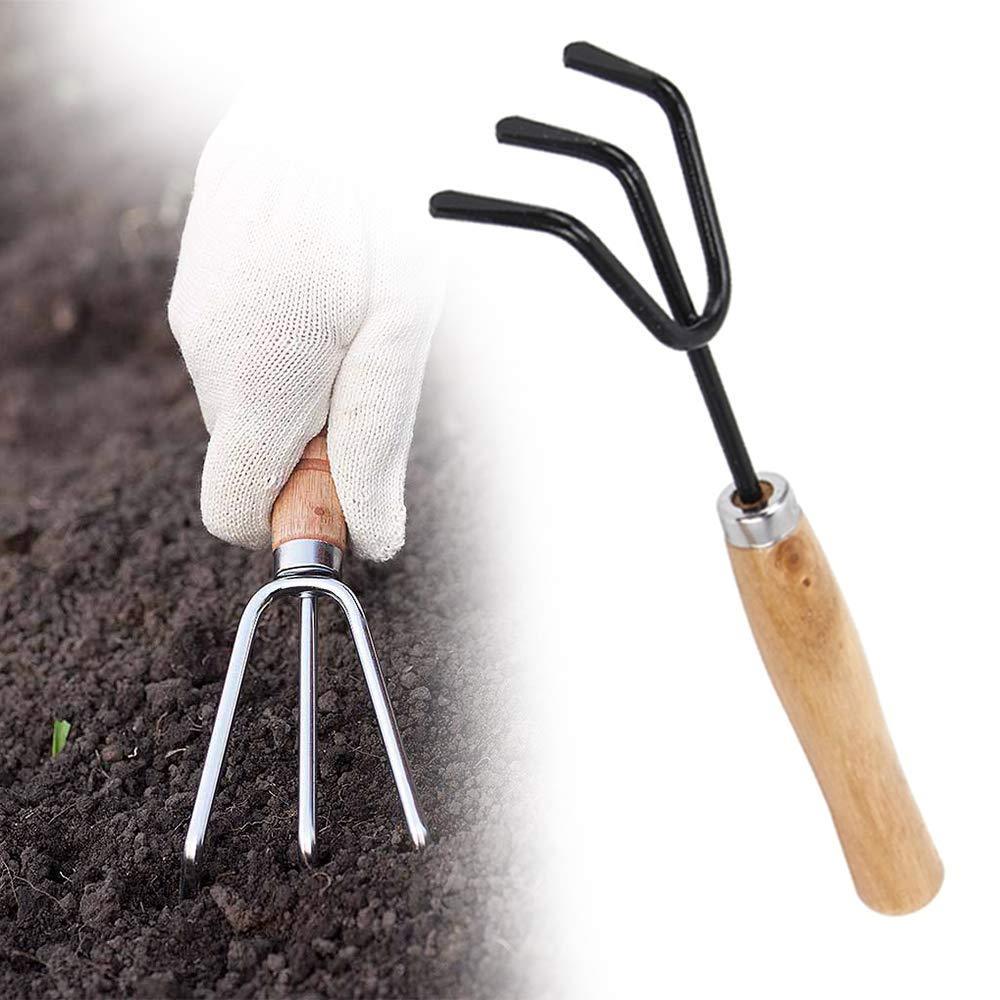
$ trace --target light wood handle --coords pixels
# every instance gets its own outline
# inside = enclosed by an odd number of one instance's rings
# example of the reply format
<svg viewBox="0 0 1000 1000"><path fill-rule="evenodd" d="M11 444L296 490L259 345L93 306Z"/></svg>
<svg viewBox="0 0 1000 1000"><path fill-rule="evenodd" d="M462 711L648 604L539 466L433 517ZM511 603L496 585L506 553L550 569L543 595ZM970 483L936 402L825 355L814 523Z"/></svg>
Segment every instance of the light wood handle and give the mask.
<svg viewBox="0 0 1000 1000"><path fill-rule="evenodd" d="M778 694L803 747L829 806L858 894L869 907L886 914L903 914L920 908L934 898L943 880L943 867L909 789L886 726L860 640L828 563L804 516L790 535L768 548L739 548L727 543L737 583L759 649Z"/></svg>
<svg viewBox="0 0 1000 1000"><path fill-rule="evenodd" d="M337 492L331 476L327 450L326 433L320 433L307 444L299 461L273 505L271 516L272 549L290 540L304 538L320 540L336 546L343 551L346 547L347 529Z"/></svg>

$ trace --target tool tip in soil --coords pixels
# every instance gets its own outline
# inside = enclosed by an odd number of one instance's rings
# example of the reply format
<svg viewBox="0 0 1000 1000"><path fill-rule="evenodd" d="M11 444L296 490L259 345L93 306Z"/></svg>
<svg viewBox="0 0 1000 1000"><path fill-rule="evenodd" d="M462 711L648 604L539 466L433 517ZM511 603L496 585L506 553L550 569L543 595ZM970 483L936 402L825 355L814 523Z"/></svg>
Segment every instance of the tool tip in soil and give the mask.
<svg viewBox="0 0 1000 1000"><path fill-rule="evenodd" d="M422 823L410 826L410 833L415 848L419 850L426 846L428 839L428 832L426 828Z"/></svg>
<svg viewBox="0 0 1000 1000"><path fill-rule="evenodd" d="M185 856L181 869L179 888L179 900L183 900L194 896L201 882L201 870L197 862L192 862Z"/></svg>

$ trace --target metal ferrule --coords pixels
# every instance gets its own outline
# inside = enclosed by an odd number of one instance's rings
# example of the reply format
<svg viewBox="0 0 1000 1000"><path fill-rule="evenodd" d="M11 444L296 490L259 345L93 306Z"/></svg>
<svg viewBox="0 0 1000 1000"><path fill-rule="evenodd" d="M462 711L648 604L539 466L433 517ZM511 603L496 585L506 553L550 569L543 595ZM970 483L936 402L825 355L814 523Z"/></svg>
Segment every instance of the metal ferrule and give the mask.
<svg viewBox="0 0 1000 1000"><path fill-rule="evenodd" d="M782 476L768 472L761 472L759 479L766 492L770 491L764 506L749 510L740 506L735 485L730 485L719 497L717 507L727 542L736 548L767 548L787 537L795 530L801 517L801 510L790 486Z"/></svg>
<svg viewBox="0 0 1000 1000"><path fill-rule="evenodd" d="M342 549L329 543L314 539L293 539L278 546L273 553L275 578L306 574L322 574L339 576L343 557Z"/></svg>

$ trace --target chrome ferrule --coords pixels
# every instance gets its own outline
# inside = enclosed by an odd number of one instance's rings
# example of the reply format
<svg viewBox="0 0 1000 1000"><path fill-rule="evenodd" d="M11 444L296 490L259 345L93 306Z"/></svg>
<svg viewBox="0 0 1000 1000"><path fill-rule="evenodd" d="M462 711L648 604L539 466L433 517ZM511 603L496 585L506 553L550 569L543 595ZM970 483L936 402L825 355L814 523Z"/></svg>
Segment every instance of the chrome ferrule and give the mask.
<svg viewBox="0 0 1000 1000"><path fill-rule="evenodd" d="M783 477L775 473L761 472L759 478L766 497L765 505L750 509L745 508L739 504L735 485L730 485L719 497L717 508L727 542L736 548L767 548L789 536L797 527L801 517L801 511L791 487Z"/></svg>
<svg viewBox="0 0 1000 1000"><path fill-rule="evenodd" d="M343 551L335 545L315 539L293 539L278 546L273 552L273 562L274 578L281 578L294 575L326 574L339 577L343 558Z"/></svg>

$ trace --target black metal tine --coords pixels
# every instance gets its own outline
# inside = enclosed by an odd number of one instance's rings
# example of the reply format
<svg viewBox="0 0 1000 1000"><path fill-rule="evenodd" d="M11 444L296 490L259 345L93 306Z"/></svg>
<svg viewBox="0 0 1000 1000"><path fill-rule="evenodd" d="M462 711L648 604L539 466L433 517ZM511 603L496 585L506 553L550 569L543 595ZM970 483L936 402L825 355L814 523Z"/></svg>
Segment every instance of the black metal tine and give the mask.
<svg viewBox="0 0 1000 1000"><path fill-rule="evenodd" d="M499 142L572 157L595 163L608 169L621 183L640 229L644 241L674 317L686 326L694 323L698 317L658 210L644 175L635 160L622 149L598 138L517 116L510 116L499 121L496 126L496 136Z"/></svg>
<svg viewBox="0 0 1000 1000"><path fill-rule="evenodd" d="M697 318L694 324L686 326L677 322L664 311L609 249L589 228L573 216L555 209L454 191L444 191L434 195L429 203L432 217L485 223L550 233L566 241L578 251L651 333L664 344L678 350L693 351L707 344L725 317L713 315Z"/></svg>
<svg viewBox="0 0 1000 1000"><path fill-rule="evenodd" d="M685 326L696 322L698 317L649 186L641 169L633 158L622 149L598 138L517 116L510 116L497 123L496 135L499 142L573 157L595 163L608 169L622 185L673 315ZM708 345L689 352L689 358L742 503L753 505L761 500L761 487Z"/></svg>
<svg viewBox="0 0 1000 1000"><path fill-rule="evenodd" d="M722 302L724 315L731 295L731 275L728 258L711 188L690 110L680 90L670 81L656 73L585 42L575 42L565 47L563 55L566 66L646 95L656 101L668 118L705 259L709 282L708 309L713 300ZM761 489L710 351L706 348L690 353L689 357L742 502L750 507L763 499ZM619 171L614 171L627 191L656 270L675 315L682 319L691 313L679 292L686 287L679 273L656 207L646 185L641 212L637 211L625 179Z"/></svg>
<svg viewBox="0 0 1000 1000"><path fill-rule="evenodd" d="M708 177L690 110L680 90L666 78L585 42L574 42L563 49L564 64L568 67L642 93L656 101L667 116L680 162L707 268L709 289L705 312L721 307L723 315L727 309L731 291L731 274L725 245Z"/></svg>
<svg viewBox="0 0 1000 1000"><path fill-rule="evenodd" d="M596 235L572 216L553 209L452 192L441 192L431 199L432 216L490 223L550 232L569 242L581 253L644 325L663 343L687 353L742 502L748 508L763 501L762 490L707 343L725 320L731 293L731 276L726 248L692 117L682 93L666 78L587 43L577 42L564 48L564 65L642 93L656 101L668 118L703 253L708 280L708 291L702 315L697 314L645 176L634 160L621 149L596 138L519 117L504 118L497 125L498 141L596 162L612 172L624 188L673 316L667 315Z"/></svg>
<svg viewBox="0 0 1000 1000"><path fill-rule="evenodd" d="M637 90L645 90L655 87L662 78L657 73L617 56L587 42L579 41L566 44L563 53L564 66Z"/></svg>

